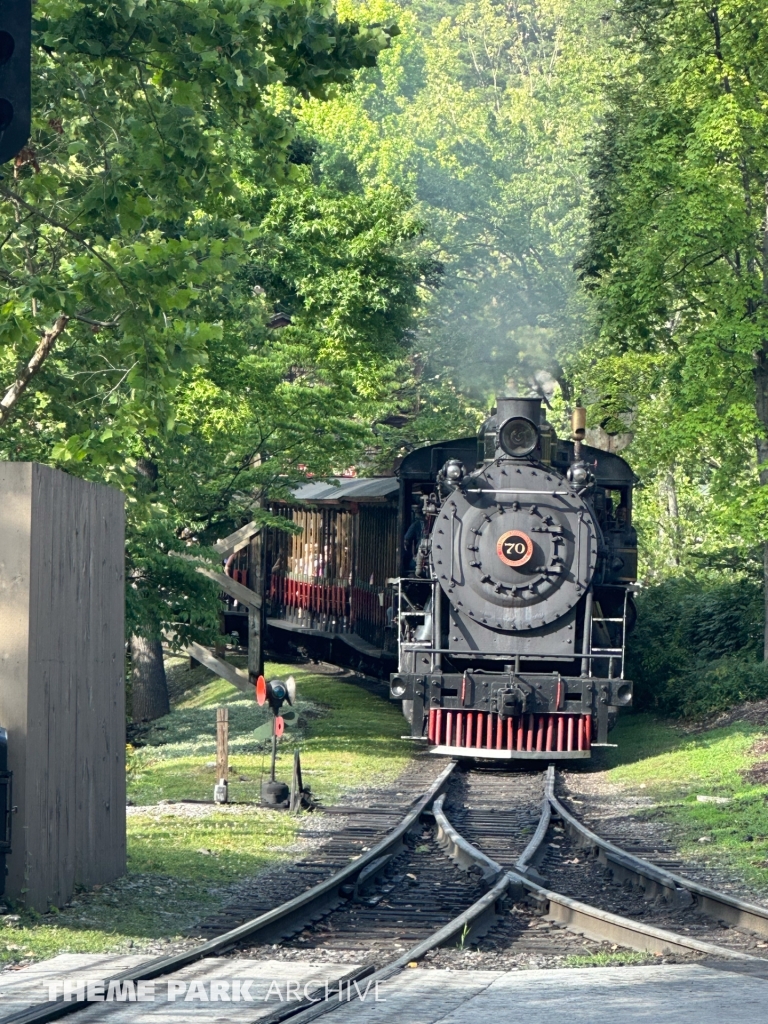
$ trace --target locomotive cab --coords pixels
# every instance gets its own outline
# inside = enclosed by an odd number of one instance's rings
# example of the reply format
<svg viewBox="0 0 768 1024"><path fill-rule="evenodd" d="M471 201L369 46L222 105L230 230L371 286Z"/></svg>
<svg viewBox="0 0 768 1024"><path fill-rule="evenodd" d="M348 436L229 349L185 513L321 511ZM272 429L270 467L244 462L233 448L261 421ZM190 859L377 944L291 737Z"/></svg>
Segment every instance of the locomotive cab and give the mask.
<svg viewBox="0 0 768 1024"><path fill-rule="evenodd" d="M432 753L487 758L587 758L595 746L604 745L617 708L632 703L632 684L623 677L626 639L635 617L631 594L636 577L637 544L632 522L632 493L636 480L624 459L584 444L583 410L576 410L573 441L558 440L537 398L498 398L495 412L483 425L478 439L464 439L419 449L404 459L399 469L401 562L395 606L398 635L398 672L390 677L391 696L401 701L414 739L426 739Z"/></svg>

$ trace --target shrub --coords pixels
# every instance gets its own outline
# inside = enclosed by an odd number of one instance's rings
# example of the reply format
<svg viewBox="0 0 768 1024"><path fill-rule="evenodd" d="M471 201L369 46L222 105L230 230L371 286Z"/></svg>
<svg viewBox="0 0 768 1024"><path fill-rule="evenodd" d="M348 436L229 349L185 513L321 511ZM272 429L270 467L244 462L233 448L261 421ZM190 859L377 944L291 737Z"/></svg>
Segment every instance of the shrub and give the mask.
<svg viewBox="0 0 768 1024"><path fill-rule="evenodd" d="M762 662L763 594L760 584L748 580L711 583L695 579L676 578L642 592L638 601L638 625L628 641L627 676L635 682L635 706L671 715L698 716L726 709L736 703L768 696L768 668Z"/></svg>

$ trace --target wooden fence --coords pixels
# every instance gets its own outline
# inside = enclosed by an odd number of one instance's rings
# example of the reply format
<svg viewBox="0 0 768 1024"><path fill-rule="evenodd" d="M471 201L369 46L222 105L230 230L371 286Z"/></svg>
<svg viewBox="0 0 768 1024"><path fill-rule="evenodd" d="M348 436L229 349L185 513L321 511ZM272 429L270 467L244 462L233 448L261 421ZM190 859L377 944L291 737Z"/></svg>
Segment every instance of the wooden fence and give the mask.
<svg viewBox="0 0 768 1024"><path fill-rule="evenodd" d="M59 471L31 463L0 463L0 726L7 728L9 768L13 771L13 836L6 887L7 896L39 911L67 902L76 884L90 886L112 880L125 871L124 538L123 494L111 488L88 483Z"/></svg>

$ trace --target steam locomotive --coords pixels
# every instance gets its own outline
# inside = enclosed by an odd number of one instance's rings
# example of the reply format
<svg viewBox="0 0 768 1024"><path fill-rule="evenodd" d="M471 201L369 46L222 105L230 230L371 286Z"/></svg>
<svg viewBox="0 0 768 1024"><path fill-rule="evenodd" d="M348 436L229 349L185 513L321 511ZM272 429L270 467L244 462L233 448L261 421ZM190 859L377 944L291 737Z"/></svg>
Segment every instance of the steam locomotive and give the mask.
<svg viewBox="0 0 768 1024"><path fill-rule="evenodd" d="M637 569L637 539L631 521L634 475L619 456L585 445L585 410L574 411L573 440L558 440L538 398L499 398L475 445L462 441L415 451L404 460L399 470L404 521L404 552L407 562L397 581L398 671L390 676L390 693L401 702L414 739L426 736L431 753L499 759L565 759L590 757L593 747L605 745L618 708L632 703L632 683L624 678L624 647L635 616L632 594Z"/></svg>
<svg viewBox="0 0 768 1024"><path fill-rule="evenodd" d="M585 445L585 410L575 410L572 440L558 440L538 398L502 398L478 435L424 446L406 455L393 476L310 481L287 500L272 504L273 514L290 522L289 530L274 526L239 544L225 571L264 596L263 615L268 644L276 652L296 649L338 664L351 664L368 674L389 675L391 697L401 703L412 737L436 754L497 759L587 758L596 746L605 745L618 708L632 703L632 683L624 678L624 647L635 616L632 592L637 570L637 540L632 524L632 495L636 480L628 464L615 454ZM225 630L248 637L248 613L229 597Z"/></svg>

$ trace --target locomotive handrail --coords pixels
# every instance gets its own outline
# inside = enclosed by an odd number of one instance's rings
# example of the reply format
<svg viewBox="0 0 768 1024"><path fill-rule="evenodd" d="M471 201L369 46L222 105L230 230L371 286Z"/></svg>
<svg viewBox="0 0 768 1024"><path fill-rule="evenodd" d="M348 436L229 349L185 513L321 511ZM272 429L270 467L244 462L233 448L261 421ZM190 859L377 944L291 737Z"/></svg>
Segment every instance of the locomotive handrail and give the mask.
<svg viewBox="0 0 768 1024"><path fill-rule="evenodd" d="M536 661L540 660L570 662L586 658L593 660L605 659L605 655L594 654L586 655L578 652L570 655L552 654L521 655L521 660ZM403 641L402 647L407 650L414 649L424 651L423 642L419 641ZM446 654L457 654L449 648L427 647L427 653ZM478 657L493 656L500 659L499 651L478 651L472 650L472 655ZM589 677L575 676L572 678L599 679L619 679L619 677L604 677L593 676ZM605 650L615 650L620 653L621 648Z"/></svg>

